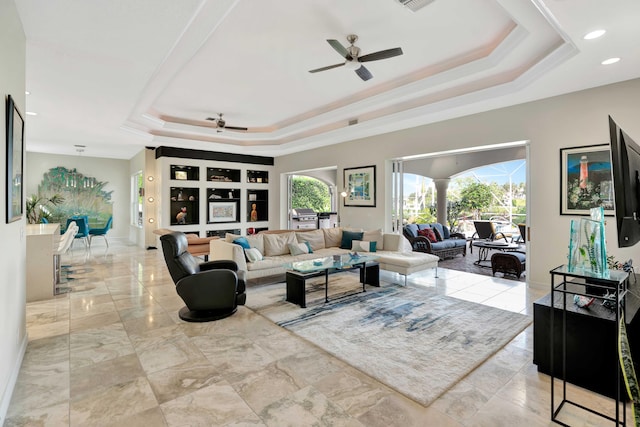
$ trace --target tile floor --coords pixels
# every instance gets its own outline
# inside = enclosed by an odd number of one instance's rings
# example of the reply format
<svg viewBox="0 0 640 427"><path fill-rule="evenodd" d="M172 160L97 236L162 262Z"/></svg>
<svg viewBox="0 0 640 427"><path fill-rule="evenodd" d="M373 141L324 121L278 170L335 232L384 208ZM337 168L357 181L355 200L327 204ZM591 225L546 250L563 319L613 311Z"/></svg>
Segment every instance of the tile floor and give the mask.
<svg viewBox="0 0 640 427"><path fill-rule="evenodd" d="M532 326L527 329L430 406L424 408L242 306L234 316L217 322L194 324L181 321L176 313L183 305L168 274L160 250L146 250L113 242L110 249L96 246L89 255L80 247L64 257L62 262L71 265L73 291L50 300L26 305L29 343L4 426L48 425L53 426L206 426L520 426L550 426L550 377L539 374L532 362ZM527 288L524 283L440 268L437 280L432 271L411 275L408 286L432 286L447 295L530 315L533 301L546 292ZM611 414L614 402L584 390L569 386L574 400ZM570 408L563 410L563 420L571 425L590 426L608 425L604 420ZM393 274L384 273L382 279L401 280Z"/></svg>

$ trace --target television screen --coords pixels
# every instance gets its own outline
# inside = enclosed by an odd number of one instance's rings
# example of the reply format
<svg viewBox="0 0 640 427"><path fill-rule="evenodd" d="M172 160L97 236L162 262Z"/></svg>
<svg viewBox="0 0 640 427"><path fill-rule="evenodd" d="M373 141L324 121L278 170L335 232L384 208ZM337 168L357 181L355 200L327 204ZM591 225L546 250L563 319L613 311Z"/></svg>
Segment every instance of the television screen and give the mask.
<svg viewBox="0 0 640 427"><path fill-rule="evenodd" d="M627 247L635 245L640 239L640 214L639 210L640 202L640 148L617 124L609 115L609 120L611 147L611 162L614 186L615 208L619 247Z"/></svg>

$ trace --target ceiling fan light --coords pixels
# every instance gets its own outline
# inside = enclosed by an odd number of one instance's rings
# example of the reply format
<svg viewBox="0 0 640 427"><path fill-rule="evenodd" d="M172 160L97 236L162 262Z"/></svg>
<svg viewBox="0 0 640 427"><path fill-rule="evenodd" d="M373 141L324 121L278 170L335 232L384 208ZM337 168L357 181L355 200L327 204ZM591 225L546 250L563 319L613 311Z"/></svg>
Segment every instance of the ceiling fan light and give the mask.
<svg viewBox="0 0 640 427"><path fill-rule="evenodd" d="M350 70L355 70L359 69L362 65L356 60L347 60L345 63L345 68L349 69Z"/></svg>

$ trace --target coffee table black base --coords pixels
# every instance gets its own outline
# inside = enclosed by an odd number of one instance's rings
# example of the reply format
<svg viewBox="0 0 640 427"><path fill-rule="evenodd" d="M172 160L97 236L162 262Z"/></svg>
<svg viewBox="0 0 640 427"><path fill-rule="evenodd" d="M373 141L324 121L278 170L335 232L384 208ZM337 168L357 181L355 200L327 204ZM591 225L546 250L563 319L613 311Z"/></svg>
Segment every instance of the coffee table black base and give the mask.
<svg viewBox="0 0 640 427"><path fill-rule="evenodd" d="M294 271L286 271L286 301L299 305L303 308L306 308L306 280L312 278L324 276L338 272L346 272L343 270L337 269L308 274L299 273ZM360 266L360 281L363 285L363 291L366 291L365 284L373 286L379 287L379 263L369 263L365 266ZM325 284L325 302L328 302L328 278Z"/></svg>

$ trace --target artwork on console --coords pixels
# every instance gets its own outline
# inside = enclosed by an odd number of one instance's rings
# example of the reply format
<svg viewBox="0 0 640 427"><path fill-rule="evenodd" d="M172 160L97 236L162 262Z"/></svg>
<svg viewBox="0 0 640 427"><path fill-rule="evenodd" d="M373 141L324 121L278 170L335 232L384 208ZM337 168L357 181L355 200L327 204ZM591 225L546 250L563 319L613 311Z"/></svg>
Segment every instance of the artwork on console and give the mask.
<svg viewBox="0 0 640 427"><path fill-rule="evenodd" d="M21 219L23 212L23 187L22 183L23 179L23 174L24 120L19 112L11 95L8 94L6 104L6 168L7 172L6 181L6 222L8 223Z"/></svg>
<svg viewBox="0 0 640 427"><path fill-rule="evenodd" d="M344 183L346 190L346 195L344 199L344 206L371 207L376 207L375 197L376 193L376 165L356 168L344 168Z"/></svg>
<svg viewBox="0 0 640 427"><path fill-rule="evenodd" d="M566 148L560 150L561 169L560 210L561 215L589 215L591 207L603 207L606 216L614 215L612 174L609 144L596 145Z"/></svg>
<svg viewBox="0 0 640 427"><path fill-rule="evenodd" d="M236 202L209 202L209 223L218 222L236 222Z"/></svg>

